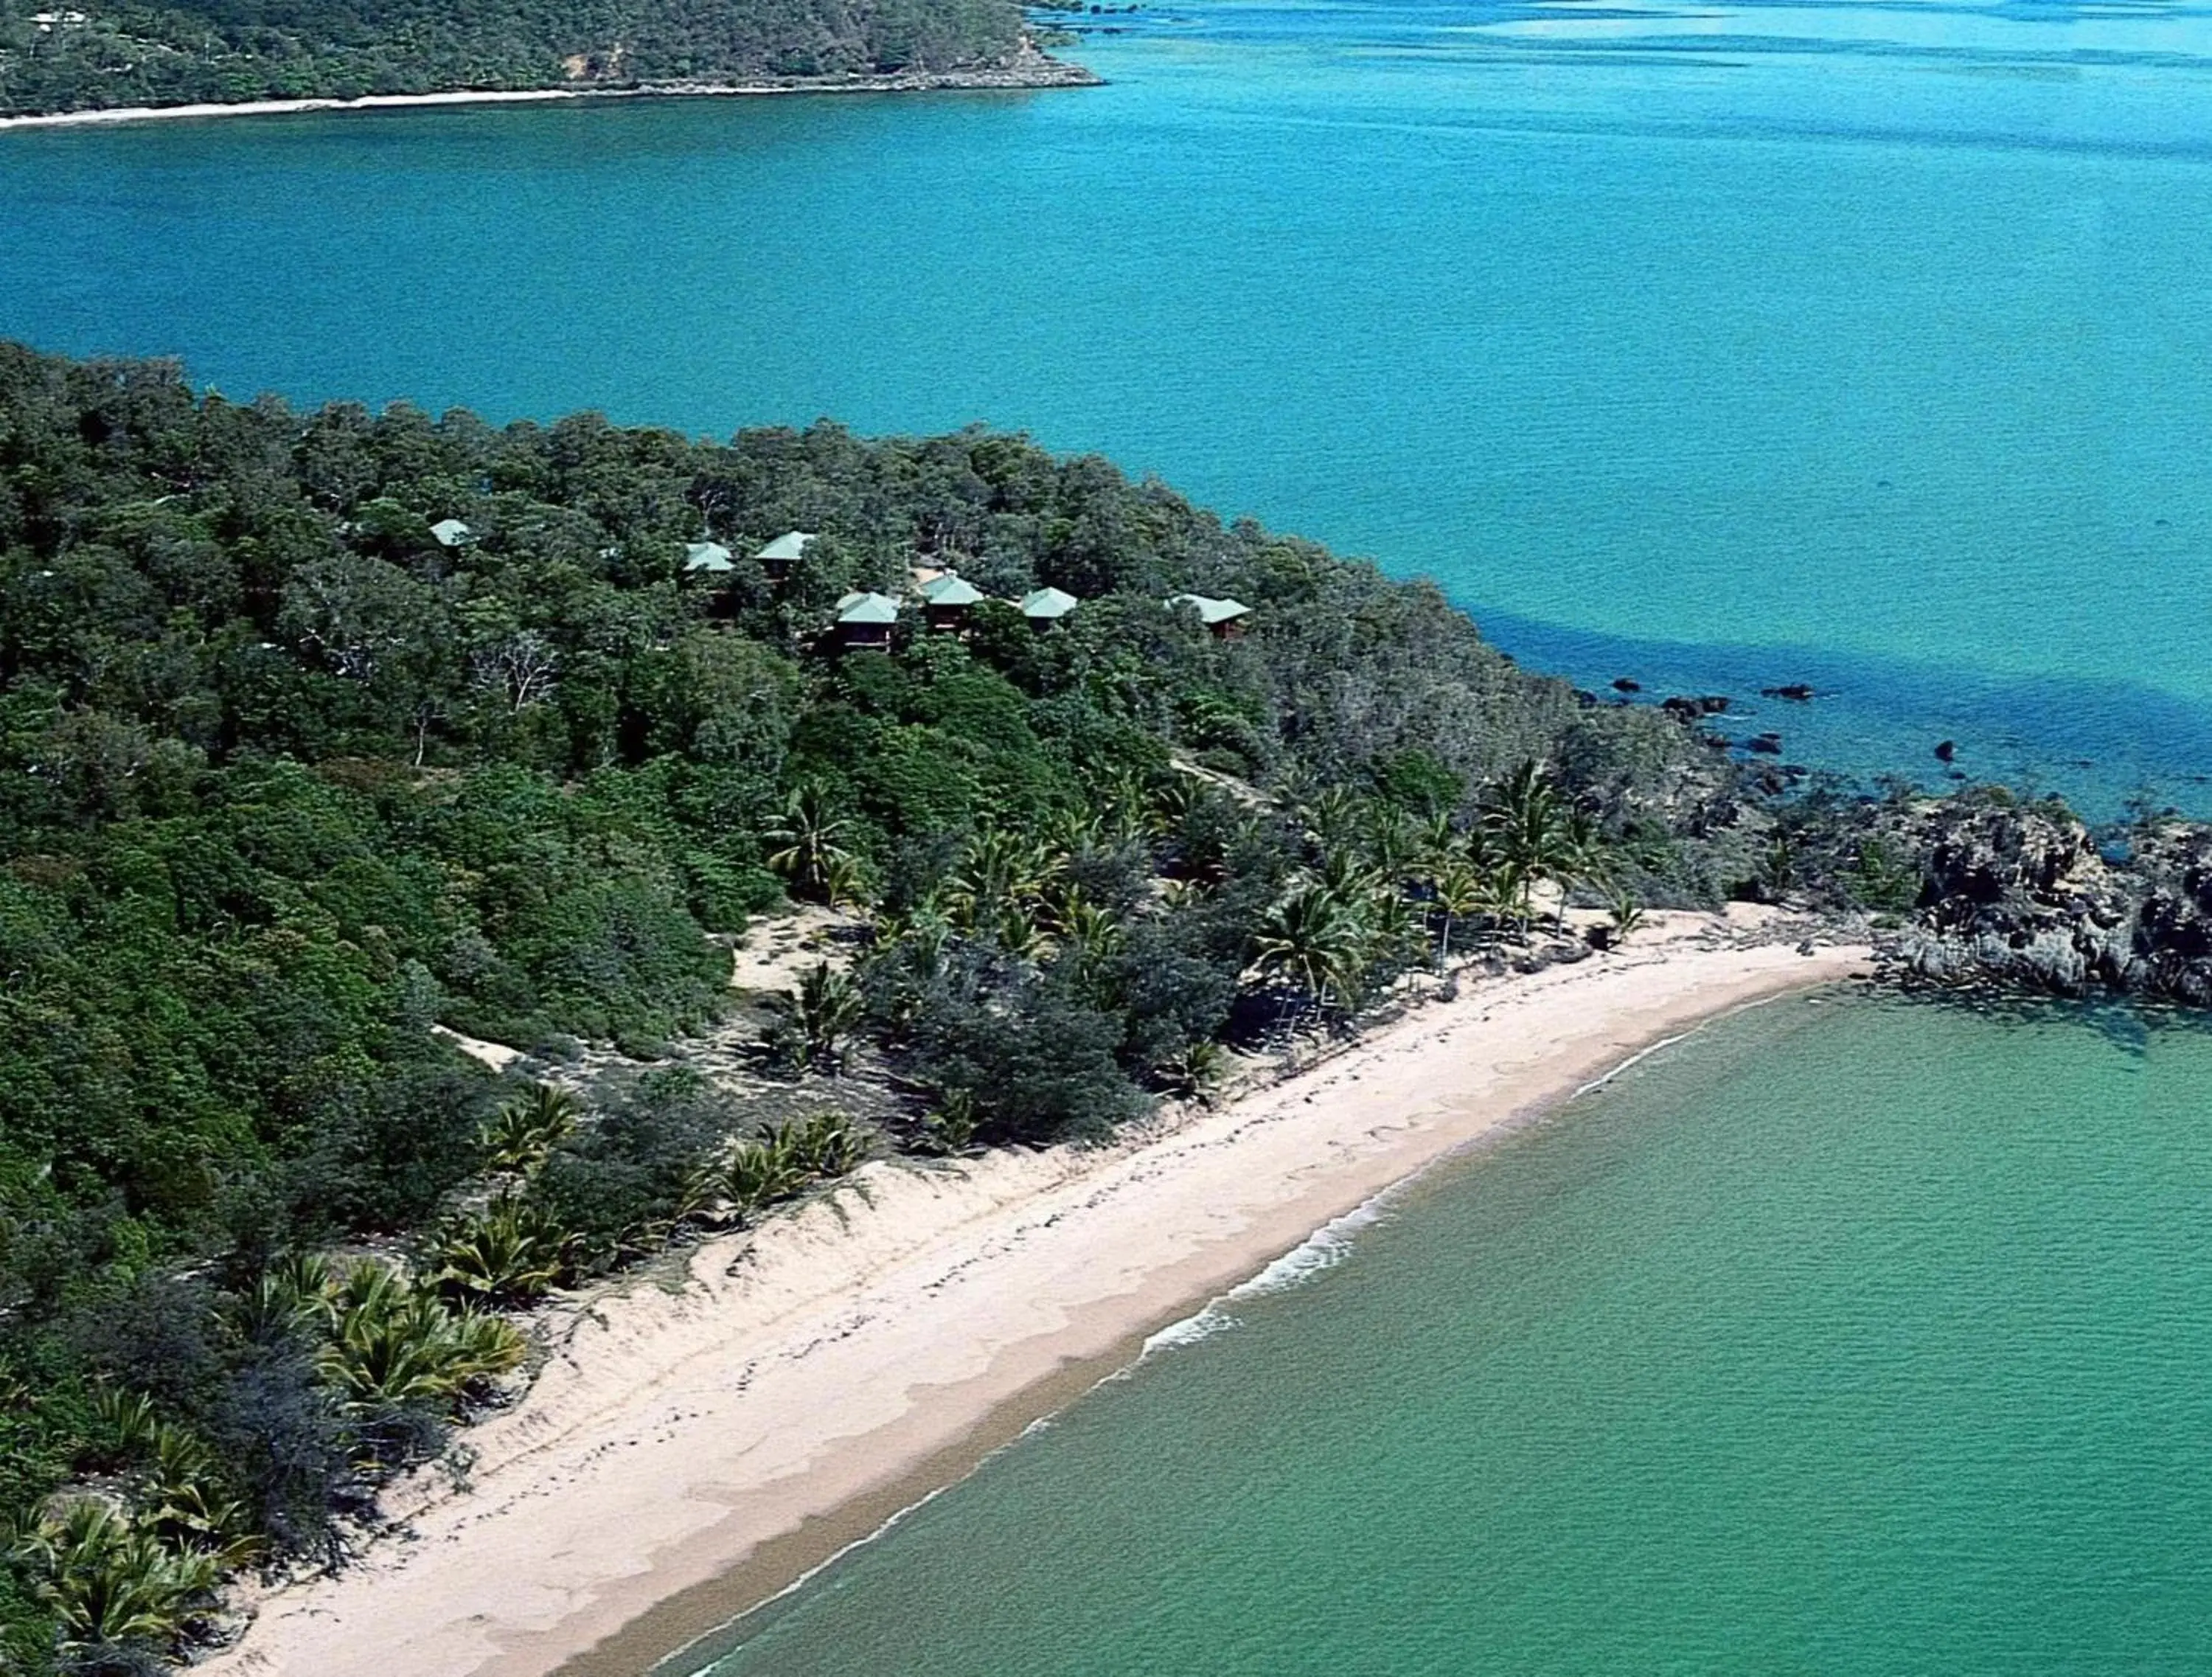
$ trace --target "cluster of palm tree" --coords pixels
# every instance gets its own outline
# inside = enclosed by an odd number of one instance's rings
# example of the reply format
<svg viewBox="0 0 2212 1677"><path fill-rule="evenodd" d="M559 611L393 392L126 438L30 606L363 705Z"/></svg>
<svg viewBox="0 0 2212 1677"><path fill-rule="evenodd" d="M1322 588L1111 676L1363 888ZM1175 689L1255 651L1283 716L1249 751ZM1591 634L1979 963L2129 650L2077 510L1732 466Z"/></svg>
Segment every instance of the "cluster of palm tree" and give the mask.
<svg viewBox="0 0 2212 1677"><path fill-rule="evenodd" d="M846 1115L824 1110L800 1119L763 1126L754 1135L734 1139L696 1172L686 1200L691 1214L710 1222L743 1224L775 1204L791 1199L815 1183L847 1176L866 1159L869 1147L866 1134Z"/></svg>
<svg viewBox="0 0 2212 1677"><path fill-rule="evenodd" d="M59 1624L65 1663L77 1671L143 1668L150 1656L172 1650L195 1629L220 1579L259 1552L246 1504L223 1489L216 1454L191 1431L160 1419L149 1397L108 1387L94 1394L94 1436L83 1460L109 1470L106 1488L58 1500L5 1546Z"/></svg>
<svg viewBox="0 0 2212 1677"><path fill-rule="evenodd" d="M1076 877L1075 860L1085 853L1124 842L1114 815L1095 811L1064 816L1036 836L1002 827L988 828L967 839L951 869L931 892L907 914L882 928L894 938L919 939L925 948L938 949L950 935L988 939L1008 953L1030 961L1069 955L1082 967L1094 967L1119 953L1126 941L1126 927L1115 909L1089 896Z"/></svg>
<svg viewBox="0 0 2212 1677"><path fill-rule="evenodd" d="M93 1437L83 1461L104 1474L89 1488L56 1499L27 1529L9 1534L4 1547L58 1622L64 1668L86 1674L149 1672L202 1631L218 1584L261 1549L249 1508L226 1486L216 1454L191 1431L162 1419L145 1394L108 1388L94 1395ZM394 1418L409 1410L442 1413L518 1365L525 1349L520 1334L495 1315L459 1307L393 1266L367 1259L340 1273L318 1256L296 1256L270 1268L228 1308L228 1328L242 1340L264 1343L281 1336L310 1346L318 1381L336 1397L349 1424L358 1466L371 1473L390 1464Z"/></svg>
<svg viewBox="0 0 2212 1677"><path fill-rule="evenodd" d="M53 1506L10 1544L11 1557L31 1579L33 1593L55 1615L64 1668L91 1677L147 1672L198 1631L228 1568L220 1552L173 1545L133 1510L102 1496L85 1494Z"/></svg>
<svg viewBox="0 0 2212 1677"><path fill-rule="evenodd" d="M581 1109L574 1095L549 1084L538 1084L501 1105L479 1132L479 1146L496 1186L489 1199L451 1220L431 1248L433 1284L449 1301L470 1309L527 1306L568 1277L575 1243L572 1231L562 1226L533 1191L553 1151L576 1133Z"/></svg>
<svg viewBox="0 0 2212 1677"><path fill-rule="evenodd" d="M1496 935L1524 936L1545 890L1555 892L1558 924L1576 887L1612 888L1618 858L1597 819L1561 792L1543 765L1529 763L1492 787L1467 825L1440 814L1425 823L1394 806L1368 801L1341 787L1330 787L1296 806L1293 820L1312 858L1266 912L1253 933L1250 978L1291 993L1294 1019L1355 1012L1374 989L1424 956L1447 968L1458 935L1471 926Z"/></svg>
<svg viewBox="0 0 2212 1677"><path fill-rule="evenodd" d="M322 1381L339 1394L358 1421L372 1425L410 1406L442 1411L483 1390L520 1363L527 1346L513 1325L471 1304L452 1304L435 1285L418 1281L395 1265L368 1258L337 1274L310 1260L297 1267L309 1286L298 1292L297 1309L325 1334L315 1361Z"/></svg>

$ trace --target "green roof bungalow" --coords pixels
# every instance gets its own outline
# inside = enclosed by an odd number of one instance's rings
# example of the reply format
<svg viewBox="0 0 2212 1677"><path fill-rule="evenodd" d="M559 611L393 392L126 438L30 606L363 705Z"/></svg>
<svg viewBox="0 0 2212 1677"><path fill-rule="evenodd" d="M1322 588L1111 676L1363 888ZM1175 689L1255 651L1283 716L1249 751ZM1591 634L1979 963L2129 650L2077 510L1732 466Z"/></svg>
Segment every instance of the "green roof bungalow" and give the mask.
<svg viewBox="0 0 2212 1677"><path fill-rule="evenodd" d="M1232 639L1243 633L1252 608L1231 598L1218 598L1188 593L1176 595L1169 601L1171 606L1195 609L1203 624L1217 640Z"/></svg>
<svg viewBox="0 0 2212 1677"><path fill-rule="evenodd" d="M429 532L441 547L452 549L469 544L474 541L474 533L466 524L457 519L449 518L431 525Z"/></svg>
<svg viewBox="0 0 2212 1677"><path fill-rule="evenodd" d="M793 565L803 557L808 547L817 538L813 533L793 532L785 533L763 546L754 556L771 582L781 582L788 575Z"/></svg>
<svg viewBox="0 0 2212 1677"><path fill-rule="evenodd" d="M985 595L955 573L947 571L921 586L925 618L931 628L941 630L957 630L961 627L969 610L983 601Z"/></svg>
<svg viewBox="0 0 2212 1677"><path fill-rule="evenodd" d="M1075 597L1054 587L1047 586L1031 592L1020 601L1018 609L1033 629L1042 631L1056 624L1080 603Z"/></svg>
<svg viewBox="0 0 2212 1677"><path fill-rule="evenodd" d="M708 541L688 543L683 572L685 576L725 577L735 569L731 550L722 544Z"/></svg>
<svg viewBox="0 0 2212 1677"><path fill-rule="evenodd" d="M872 592L858 592L847 594L838 601L835 629L839 646L845 650L873 649L889 651L899 610L897 602L887 596Z"/></svg>

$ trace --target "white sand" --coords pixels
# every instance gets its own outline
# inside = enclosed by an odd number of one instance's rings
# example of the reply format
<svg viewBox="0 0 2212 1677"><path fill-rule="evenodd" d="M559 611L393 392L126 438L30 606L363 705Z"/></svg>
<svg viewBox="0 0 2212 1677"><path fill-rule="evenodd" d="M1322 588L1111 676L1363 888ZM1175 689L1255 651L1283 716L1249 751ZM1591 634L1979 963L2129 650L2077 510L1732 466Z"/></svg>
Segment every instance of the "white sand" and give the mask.
<svg viewBox="0 0 2212 1677"><path fill-rule="evenodd" d="M754 83L680 83L615 88L583 86L513 90L458 90L416 94L366 95L354 99L311 98L92 109L35 115L0 117L0 130L65 127L149 121L296 114L306 112L587 100L678 97L745 97L811 94L1005 90L1016 91L1085 84L1071 76L1055 77L1018 69L1006 70L924 72Z"/></svg>
<svg viewBox="0 0 2212 1677"><path fill-rule="evenodd" d="M240 1644L203 1668L216 1677L538 1677L582 1655L576 1669L637 1672L678 1638L777 1586L972 1457L980 1429L1065 1400L1073 1364L1085 1382L1133 1343L1295 1246L1312 1230L1443 1155L1578 1088L1656 1040L1751 1000L1863 971L1865 950L1738 945L1713 918L1664 914L1624 952L1468 988L1457 1002L1428 1006L1342 1057L1159 1137L1100 1151L1000 1155L935 1172L877 1164L861 1174L866 1189L701 1249L681 1294L642 1287L581 1314L526 1401L464 1436L476 1455L471 1491L456 1495L436 1473L420 1474L392 1499L414 1531L346 1572L270 1593ZM690 1619L665 1604L641 1627L638 1616L688 1589Z"/></svg>

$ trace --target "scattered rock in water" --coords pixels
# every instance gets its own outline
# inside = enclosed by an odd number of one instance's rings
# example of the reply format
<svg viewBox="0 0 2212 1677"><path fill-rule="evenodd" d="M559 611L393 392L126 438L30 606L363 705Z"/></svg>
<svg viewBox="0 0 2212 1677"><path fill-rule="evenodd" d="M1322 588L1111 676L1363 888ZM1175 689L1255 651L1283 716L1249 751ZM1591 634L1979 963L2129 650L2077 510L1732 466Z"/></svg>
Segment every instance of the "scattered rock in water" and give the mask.
<svg viewBox="0 0 2212 1677"><path fill-rule="evenodd" d="M1747 742L1747 750L1755 753L1777 756L1781 754L1783 748L1781 735L1768 732L1754 737Z"/></svg>
<svg viewBox="0 0 2212 1677"><path fill-rule="evenodd" d="M1668 714L1686 721L1727 712L1732 702L1726 696L1672 696L1662 701L1661 708Z"/></svg>
<svg viewBox="0 0 2212 1677"><path fill-rule="evenodd" d="M1948 764L1954 761L1956 754L1956 746L1954 741L1946 739L1935 745L1934 755L1938 761Z"/></svg>
<svg viewBox="0 0 2212 1677"><path fill-rule="evenodd" d="M1762 696L1802 703L1810 702L1815 696L1816 690L1808 684L1793 683L1781 685L1761 688L1760 692Z"/></svg>
<svg viewBox="0 0 2212 1677"><path fill-rule="evenodd" d="M1811 772L1808 766L1794 763L1779 764L1778 773L1788 779L1794 781L1808 778Z"/></svg>
<svg viewBox="0 0 2212 1677"><path fill-rule="evenodd" d="M1615 691L1624 694L1633 694L1642 692L1642 684L1632 678L1625 677L1613 679L1610 685Z"/></svg>

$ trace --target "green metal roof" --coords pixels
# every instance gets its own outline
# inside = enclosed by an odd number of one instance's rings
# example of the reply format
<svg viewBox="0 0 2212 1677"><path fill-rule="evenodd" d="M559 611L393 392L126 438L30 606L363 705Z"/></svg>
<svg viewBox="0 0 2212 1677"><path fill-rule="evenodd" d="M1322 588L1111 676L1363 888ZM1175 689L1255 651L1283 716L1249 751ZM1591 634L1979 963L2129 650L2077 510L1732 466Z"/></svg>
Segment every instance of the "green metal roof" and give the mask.
<svg viewBox="0 0 2212 1677"><path fill-rule="evenodd" d="M687 544L685 573L726 573L733 569L732 554L726 547L713 542L698 542Z"/></svg>
<svg viewBox="0 0 2212 1677"><path fill-rule="evenodd" d="M986 597L962 577L949 572L923 586L921 591L929 605L945 607L964 607L981 603Z"/></svg>
<svg viewBox="0 0 2212 1677"><path fill-rule="evenodd" d="M1054 587L1047 586L1031 592L1020 602L1020 609L1024 616L1035 619L1057 619L1073 610L1080 603L1075 597Z"/></svg>
<svg viewBox="0 0 2212 1677"><path fill-rule="evenodd" d="M896 601L880 593L861 592L846 595L839 603L837 622L842 624L891 624L896 621L899 608Z"/></svg>
<svg viewBox="0 0 2212 1677"><path fill-rule="evenodd" d="M1172 605L1188 605L1196 609L1203 623L1210 627L1250 614L1251 608L1232 598L1218 598L1187 593L1174 596L1169 603Z"/></svg>
<svg viewBox="0 0 2212 1677"><path fill-rule="evenodd" d="M813 533L790 532L769 542L758 550L756 557L762 562L794 562L803 557L807 545L817 538Z"/></svg>
<svg viewBox="0 0 2212 1677"><path fill-rule="evenodd" d="M430 533L441 545L450 548L467 543L474 538L469 526L457 519L448 518L430 526Z"/></svg>

